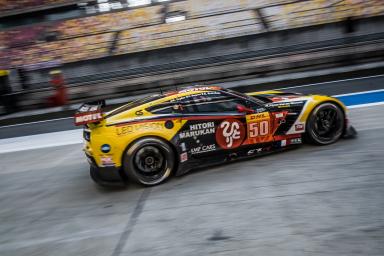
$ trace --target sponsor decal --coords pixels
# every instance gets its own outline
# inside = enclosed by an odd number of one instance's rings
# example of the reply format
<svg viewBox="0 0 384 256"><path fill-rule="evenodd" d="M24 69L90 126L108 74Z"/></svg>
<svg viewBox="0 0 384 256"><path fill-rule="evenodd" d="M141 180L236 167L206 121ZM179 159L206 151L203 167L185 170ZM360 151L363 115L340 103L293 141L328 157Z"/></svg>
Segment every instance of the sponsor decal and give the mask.
<svg viewBox="0 0 384 256"><path fill-rule="evenodd" d="M109 153L111 149L111 146L108 144L103 144L101 147L101 152L105 153Z"/></svg>
<svg viewBox="0 0 384 256"><path fill-rule="evenodd" d="M284 102L282 103L269 103L265 105L268 107L273 107L282 108L286 108L290 107L290 104L288 103L284 103Z"/></svg>
<svg viewBox="0 0 384 256"><path fill-rule="evenodd" d="M180 145L180 147L183 153L184 152L187 150L186 145L183 141Z"/></svg>
<svg viewBox="0 0 384 256"><path fill-rule="evenodd" d="M269 103L265 105L268 107L273 107L282 108L286 108L300 106L304 104L304 101L293 101L291 102L279 102Z"/></svg>
<svg viewBox="0 0 384 256"><path fill-rule="evenodd" d="M254 138L260 136L265 136L269 134L269 121L267 120L262 120L264 121L250 123L248 127L249 129L249 136L250 138Z"/></svg>
<svg viewBox="0 0 384 256"><path fill-rule="evenodd" d="M285 140L281 140L281 147L285 147L287 145L287 141Z"/></svg>
<svg viewBox="0 0 384 256"><path fill-rule="evenodd" d="M115 162L114 164L113 160L111 156L101 156L101 162L103 166L115 166Z"/></svg>
<svg viewBox="0 0 384 256"><path fill-rule="evenodd" d="M183 139L193 137L197 137L209 134L213 134L215 133L215 129L214 122L206 122L204 123L190 124L189 126L189 130L180 132L179 135L180 139Z"/></svg>
<svg viewBox="0 0 384 256"><path fill-rule="evenodd" d="M163 128L163 126L161 122L156 122L152 123L144 123L129 125L116 127L116 133L118 136L122 136L135 132L139 131L158 130L162 130Z"/></svg>
<svg viewBox="0 0 384 256"><path fill-rule="evenodd" d="M220 94L220 92L214 91L211 91L207 92L203 92L189 95L183 96L178 97L170 100L169 102L173 102L185 100L189 100L193 98L195 98L199 96L203 96L216 95Z"/></svg>
<svg viewBox="0 0 384 256"><path fill-rule="evenodd" d="M263 149L261 148L255 148L257 149L252 149L247 152L247 155L251 155L259 153L261 153Z"/></svg>
<svg viewBox="0 0 384 256"><path fill-rule="evenodd" d="M296 124L295 127L295 131L304 131L305 125L302 123L298 123L300 124Z"/></svg>
<svg viewBox="0 0 384 256"><path fill-rule="evenodd" d="M280 112L281 113L275 113L275 117L278 118L283 118L284 117L284 113Z"/></svg>
<svg viewBox="0 0 384 256"><path fill-rule="evenodd" d="M187 152L183 152L185 153L180 154L180 162L184 162L188 160L188 156Z"/></svg>
<svg viewBox="0 0 384 256"><path fill-rule="evenodd" d="M172 129L174 127L174 123L170 120L167 120L164 125L167 129Z"/></svg>
<svg viewBox="0 0 384 256"><path fill-rule="evenodd" d="M78 125L95 122L97 122L103 119L101 112L94 112L92 113L79 113L75 115L75 124Z"/></svg>
<svg viewBox="0 0 384 256"><path fill-rule="evenodd" d="M218 127L216 133L216 140L218 144L221 148L228 149L236 148L240 146L242 143L244 139L245 135L245 128L244 128L242 123L239 121L235 119L225 119L227 120L222 121Z"/></svg>
<svg viewBox="0 0 384 256"><path fill-rule="evenodd" d="M191 149L191 154L197 154L204 153L216 150L216 145L214 144L210 144L212 145L205 145L196 147Z"/></svg>
<svg viewBox="0 0 384 256"><path fill-rule="evenodd" d="M200 87L185 89L178 92L180 93L191 92L195 91L199 91L214 90L220 90L221 88L217 86L210 86L206 87Z"/></svg>
<svg viewBox="0 0 384 256"><path fill-rule="evenodd" d="M267 112L262 112L264 113L253 114L249 116L249 120L251 120L264 119L269 118L269 113Z"/></svg>
<svg viewBox="0 0 384 256"><path fill-rule="evenodd" d="M270 116L269 112L265 112L263 113L262 113L251 115L247 118L247 137L248 139L246 143L249 144L255 144L269 141L273 140L272 136L271 135L272 131L271 127Z"/></svg>
<svg viewBox="0 0 384 256"><path fill-rule="evenodd" d="M99 106L97 105L94 106L90 105L84 105L80 107L78 111L81 112L93 112L98 110L99 108Z"/></svg>
<svg viewBox="0 0 384 256"><path fill-rule="evenodd" d="M273 127L275 127L275 131L277 130L280 125L286 123L286 119L285 118L288 113L288 111L284 111L280 112L274 112L271 114L275 116L274 123Z"/></svg>
<svg viewBox="0 0 384 256"><path fill-rule="evenodd" d="M281 101L285 101L293 99L300 97L302 96L300 95L301 96L297 95L291 95L287 96L276 96L271 99L274 102Z"/></svg>
<svg viewBox="0 0 384 256"><path fill-rule="evenodd" d="M256 114L257 113L265 112L267 110L264 108L257 108L256 110Z"/></svg>
<svg viewBox="0 0 384 256"><path fill-rule="evenodd" d="M294 138L290 140L290 144L301 144L302 143L302 139L300 138Z"/></svg>

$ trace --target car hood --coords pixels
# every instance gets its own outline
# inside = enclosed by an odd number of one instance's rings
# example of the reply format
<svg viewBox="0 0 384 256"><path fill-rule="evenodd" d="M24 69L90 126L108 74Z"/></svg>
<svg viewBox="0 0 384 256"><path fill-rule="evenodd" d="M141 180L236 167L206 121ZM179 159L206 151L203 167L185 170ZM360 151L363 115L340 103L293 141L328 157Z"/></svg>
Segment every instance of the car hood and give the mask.
<svg viewBox="0 0 384 256"><path fill-rule="evenodd" d="M259 92L255 92L247 93L247 95L251 96L264 101L267 103L290 102L306 100L312 97L309 95L305 95L300 93L296 93L280 91L261 91Z"/></svg>

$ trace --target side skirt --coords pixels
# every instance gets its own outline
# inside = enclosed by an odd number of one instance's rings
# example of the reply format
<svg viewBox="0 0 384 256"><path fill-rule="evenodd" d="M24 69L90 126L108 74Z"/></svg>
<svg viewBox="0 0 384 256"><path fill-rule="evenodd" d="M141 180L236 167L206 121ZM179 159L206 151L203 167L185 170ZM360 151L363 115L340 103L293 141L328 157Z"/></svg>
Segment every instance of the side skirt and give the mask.
<svg viewBox="0 0 384 256"><path fill-rule="evenodd" d="M286 146L280 146L280 142L276 143L274 143L264 147L255 147L257 146L249 147L249 146L236 152L228 152L228 154L219 159L215 158L211 158L195 160L195 159L188 162L184 164L180 164L178 169L175 174L175 176L180 176L197 169L221 165L225 163L238 161L245 160L249 160L249 159L263 156L276 153L298 148L303 144L293 144Z"/></svg>

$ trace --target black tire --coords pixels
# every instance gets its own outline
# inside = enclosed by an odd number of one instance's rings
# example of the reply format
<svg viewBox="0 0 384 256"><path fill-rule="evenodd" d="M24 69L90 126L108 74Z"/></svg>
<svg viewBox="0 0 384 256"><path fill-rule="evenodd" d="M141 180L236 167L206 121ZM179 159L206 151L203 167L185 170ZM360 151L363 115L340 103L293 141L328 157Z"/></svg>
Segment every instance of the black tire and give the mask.
<svg viewBox="0 0 384 256"><path fill-rule="evenodd" d="M343 111L339 106L335 104L330 102L326 102L321 104L314 108L309 117L307 123L306 128L305 139L310 143L320 145L328 145L333 143L337 141L343 134L345 123L345 115Z"/></svg>
<svg viewBox="0 0 384 256"><path fill-rule="evenodd" d="M123 170L130 180L142 185L149 186L157 185L167 180L172 173L175 166L175 157L174 152L171 147L167 143L160 139L151 137L147 137L134 142L125 152L123 159Z"/></svg>
<svg viewBox="0 0 384 256"><path fill-rule="evenodd" d="M100 184L102 185L101 179L98 173L97 168L96 168L92 166L90 166L90 176L94 182L100 185Z"/></svg>

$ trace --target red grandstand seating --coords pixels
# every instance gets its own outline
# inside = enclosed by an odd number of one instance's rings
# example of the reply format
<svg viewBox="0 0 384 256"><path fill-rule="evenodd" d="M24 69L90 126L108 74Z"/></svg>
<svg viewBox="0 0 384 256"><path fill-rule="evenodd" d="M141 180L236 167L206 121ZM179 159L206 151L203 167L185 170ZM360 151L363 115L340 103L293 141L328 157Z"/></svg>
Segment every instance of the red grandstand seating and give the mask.
<svg viewBox="0 0 384 256"><path fill-rule="evenodd" d="M181 22L162 24L161 6L157 5L67 20L59 22L33 25L22 28L10 29L0 32L0 48L9 48L8 52L1 55L8 54L7 58L12 58L11 65L30 65L53 61L64 63L102 57L108 55L115 31L121 31L114 54L123 54L154 49L233 37L244 35L260 33L265 31L254 8L260 8L271 30L279 30L343 20L348 17L364 17L384 14L383 0L315 0L300 2L289 0L265 0L261 1L247 0L212 0L208 3L204 0L189 0L170 3L169 12L187 12L187 20ZM56 31L58 35L58 41L50 42L43 42L44 34L48 31ZM60 1L53 0L40 0L28 4L33 5L39 3L56 3ZM20 2L18 1L0 1L0 9L4 7L4 2Z"/></svg>
<svg viewBox="0 0 384 256"><path fill-rule="evenodd" d="M152 6L150 7L142 8L104 14L77 19L72 19L61 22L56 28L61 33L61 38L65 38L83 35L86 35L113 31L141 26L145 26L161 23L160 6Z"/></svg>
<svg viewBox="0 0 384 256"><path fill-rule="evenodd" d="M188 20L178 23L163 24L155 26L125 30L121 33L118 45L118 54L122 54L130 52L141 51L172 46L213 40L215 39L228 38L248 34L259 33L263 30L255 17L254 11L243 11L234 13L211 16L198 19L194 19Z"/></svg>
<svg viewBox="0 0 384 256"><path fill-rule="evenodd" d="M346 19L348 17L366 17L380 15L384 15L384 9L383 0L312 0L310 1L298 2L282 5L264 8L263 12L268 23L273 30L278 30L327 23L339 21Z"/></svg>

